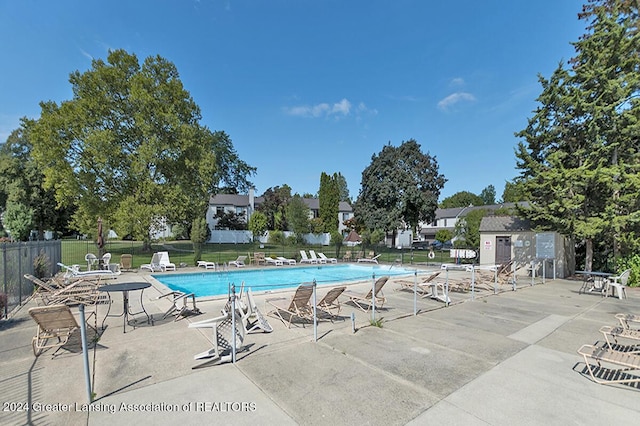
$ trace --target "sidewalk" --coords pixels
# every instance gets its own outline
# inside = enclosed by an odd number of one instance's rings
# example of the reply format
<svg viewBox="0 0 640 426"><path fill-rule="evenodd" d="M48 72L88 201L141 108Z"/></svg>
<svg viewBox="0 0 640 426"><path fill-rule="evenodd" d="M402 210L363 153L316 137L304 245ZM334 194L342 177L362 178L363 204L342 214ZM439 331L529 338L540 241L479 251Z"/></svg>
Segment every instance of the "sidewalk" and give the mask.
<svg viewBox="0 0 640 426"><path fill-rule="evenodd" d="M381 328L369 325L368 315L347 305L342 311L345 321L319 322L317 343L313 341L313 326L287 328L279 321L269 316L274 332L246 335L247 350L238 354L236 364L208 365L193 360L194 354L210 348L209 337L199 329L187 329L188 321L156 320L154 325L141 324L122 333L122 318L110 318L96 350L90 350L90 362L96 402L89 408L79 344L66 346L53 357L50 350L35 358L30 348L36 325L27 314L28 305L0 328L0 378L3 408L0 424L140 424L252 424L374 424L378 425L429 424L499 425L528 424L636 424L640 414L638 387L597 385L583 374L584 362L575 351L583 344L604 341L598 327L615 323L615 312L640 312L640 292L630 288L627 300L578 293L581 281L548 280L543 284L493 295L483 291L474 299L448 307L436 301L420 300L420 306L428 311L412 316L413 299L411 293L393 291L393 283L384 288L388 303L377 313L384 318ZM166 300L156 300L163 290L155 285L144 292L144 306L157 319L168 307ZM190 318L195 321L217 316L225 300L198 301L198 307L206 313ZM149 274L123 274L119 280L149 280ZM256 295L259 308L265 312L264 296ZM350 313L355 312L357 331L353 334ZM122 300L115 300L112 309L118 311L122 306ZM107 307L99 306L98 318L103 319Z"/></svg>

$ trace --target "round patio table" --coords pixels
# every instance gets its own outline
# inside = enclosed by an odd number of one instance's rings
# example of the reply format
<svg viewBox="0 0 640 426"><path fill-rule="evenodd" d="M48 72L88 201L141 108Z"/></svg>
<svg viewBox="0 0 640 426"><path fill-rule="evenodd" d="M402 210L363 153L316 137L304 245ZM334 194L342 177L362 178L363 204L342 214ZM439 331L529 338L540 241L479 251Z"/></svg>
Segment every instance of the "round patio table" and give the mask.
<svg viewBox="0 0 640 426"><path fill-rule="evenodd" d="M109 285L105 285L98 287L98 291L105 292L109 295L109 307L106 315L102 323L102 329L104 329L104 323L108 317L123 317L123 333L126 333L126 326L129 321L129 316L134 316L143 313L147 316L147 323L151 323L153 326L153 318L146 311L143 304L142 296L144 289L151 287L151 284L147 282L132 282L130 283L124 283ZM116 315L110 314L111 304L111 292L121 292L123 296L123 313ZM140 305L142 310L138 312L132 312L129 303L129 291L140 291ZM134 330L135 328L135 318L134 320Z"/></svg>

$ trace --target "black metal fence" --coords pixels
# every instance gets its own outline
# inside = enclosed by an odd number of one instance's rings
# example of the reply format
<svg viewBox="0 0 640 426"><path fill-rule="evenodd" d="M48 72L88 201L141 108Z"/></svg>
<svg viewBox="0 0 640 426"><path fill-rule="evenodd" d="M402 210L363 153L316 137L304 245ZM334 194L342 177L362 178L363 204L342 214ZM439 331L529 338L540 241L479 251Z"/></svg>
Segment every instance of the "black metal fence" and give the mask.
<svg viewBox="0 0 640 426"><path fill-rule="evenodd" d="M0 243L0 278L2 282L0 289L0 318L4 318L16 307L22 304L33 292L33 283L22 276L26 274L31 274L41 277L52 276L57 269L57 264L62 258L61 240L52 241L36 241L9 243Z"/></svg>

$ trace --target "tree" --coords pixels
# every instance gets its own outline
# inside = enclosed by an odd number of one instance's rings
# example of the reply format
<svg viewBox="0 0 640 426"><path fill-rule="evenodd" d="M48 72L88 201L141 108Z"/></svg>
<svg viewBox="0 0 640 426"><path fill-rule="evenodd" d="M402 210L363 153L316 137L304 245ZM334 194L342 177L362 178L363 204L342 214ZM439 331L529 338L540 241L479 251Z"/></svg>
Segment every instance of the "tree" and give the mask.
<svg viewBox="0 0 640 426"><path fill-rule="evenodd" d="M331 176L322 171L320 179L320 185L318 193L319 205L319 216L324 225L324 232L332 232L338 230L338 218L340 197L337 174Z"/></svg>
<svg viewBox="0 0 640 426"><path fill-rule="evenodd" d="M484 200L479 196L468 191L461 191L456 193L451 196L444 199L440 204L440 208L455 208L473 206L477 206L484 205Z"/></svg>
<svg viewBox="0 0 640 426"><path fill-rule="evenodd" d="M502 203L512 203L522 201L527 201L527 197L522 186L521 181L517 180L512 181L514 182L506 181L502 196Z"/></svg>
<svg viewBox="0 0 640 426"><path fill-rule="evenodd" d="M496 204L496 191L494 186L492 185L488 185L487 187L482 190L479 196L482 200L484 205L492 205Z"/></svg>
<svg viewBox="0 0 640 426"><path fill-rule="evenodd" d="M459 239L455 242L464 241L464 246L472 248L480 248L480 234L479 230L482 219L487 213L485 209L476 209L468 212L467 215L459 219L456 224L454 232Z"/></svg>
<svg viewBox="0 0 640 426"><path fill-rule="evenodd" d="M347 183L346 178L339 172L333 176L337 183L339 195L339 201L348 202L346 203L352 204L352 203Z"/></svg>
<svg viewBox="0 0 640 426"><path fill-rule="evenodd" d="M224 212L217 216L218 220L216 225L216 229L239 230L243 230L247 229L247 225L245 216L244 212L238 213L230 211L231 212Z"/></svg>
<svg viewBox="0 0 640 426"><path fill-rule="evenodd" d="M300 196L296 193L289 202L286 208L286 214L287 222L293 232L300 236L303 234L308 233L310 229L309 216L309 209Z"/></svg>
<svg viewBox="0 0 640 426"><path fill-rule="evenodd" d="M560 64L549 80L539 76L543 91L538 98L539 106L525 129L516 134L523 139L516 150L517 166L521 171L518 179L530 203L528 207L519 207L520 213L531 220L540 229L548 229L571 235L584 242L586 250L585 269L591 271L593 259L593 241L600 241L613 248L614 257L619 255L621 247L630 252L640 247L638 237L640 218L640 205L637 195L640 190L640 164L638 160L640 125L640 80L638 73L640 66L640 35L638 31L638 9L635 2L616 0L593 0L586 4L579 19L588 20L587 33L574 43L576 55L570 62L570 70Z"/></svg>
<svg viewBox="0 0 640 426"><path fill-rule="evenodd" d="M33 211L23 204L18 202L13 203L9 203L5 212L4 211L3 219L4 225L14 240L25 241L29 239L30 234L33 224Z"/></svg>
<svg viewBox="0 0 640 426"><path fill-rule="evenodd" d="M257 211L252 214L250 218L247 226L249 230L253 233L254 239L256 238L263 237L268 229L267 224L267 218L261 211Z"/></svg>
<svg viewBox="0 0 640 426"><path fill-rule="evenodd" d="M377 229L392 232L394 237L392 243L395 247L396 229L409 227L415 231L420 221L433 222L439 194L446 180L438 171L438 165L435 157L420 152L420 146L413 138L396 147L387 144L378 155L373 154L371 163L362 173L361 190L354 207L354 214L359 217L369 230Z"/></svg>
<svg viewBox="0 0 640 426"><path fill-rule="evenodd" d="M435 239L436 240L442 243L449 241L453 238L453 234L451 230L447 229L441 229L436 232Z"/></svg>
<svg viewBox="0 0 640 426"><path fill-rule="evenodd" d="M273 230L286 230L287 228L285 210L286 206L291 198L291 188L285 184L282 187L278 186L271 188L269 188L262 194L263 202L256 207L256 210L262 212L267 217L268 229Z"/></svg>
<svg viewBox="0 0 640 426"><path fill-rule="evenodd" d="M8 204L20 203L32 212L31 226L38 231L38 238L42 239L45 230L66 231L69 219L69 213L66 209L57 207L54 190L43 189L44 175L31 156L32 146L25 130L23 126L11 133L4 144L0 145L0 211L6 210ZM29 120L23 119L25 123Z"/></svg>
<svg viewBox="0 0 640 426"><path fill-rule="evenodd" d="M180 222L187 226L204 215L210 195L215 194L218 188L231 186L246 191L251 185L247 178L256 170L239 159L228 136L223 132L213 132L200 124L200 109L183 86L175 66L161 56L149 57L140 65L136 56L121 50L109 51L107 62L93 59L91 69L83 73L76 71L69 75L74 97L58 105L53 101L42 102L40 118L28 126L34 157L43 168L46 188L55 188L56 199L60 204L78 206L74 216L74 226L85 232L88 223L96 223L97 217L118 217L116 228L131 228L131 222L136 222L134 237L142 240L148 249L152 230L139 226L168 222Z"/></svg>
<svg viewBox="0 0 640 426"><path fill-rule="evenodd" d="M211 233L205 218L196 218L193 222L191 230L191 240L193 244L194 250L194 262L196 265L198 261L201 260L202 246L205 242L209 240Z"/></svg>

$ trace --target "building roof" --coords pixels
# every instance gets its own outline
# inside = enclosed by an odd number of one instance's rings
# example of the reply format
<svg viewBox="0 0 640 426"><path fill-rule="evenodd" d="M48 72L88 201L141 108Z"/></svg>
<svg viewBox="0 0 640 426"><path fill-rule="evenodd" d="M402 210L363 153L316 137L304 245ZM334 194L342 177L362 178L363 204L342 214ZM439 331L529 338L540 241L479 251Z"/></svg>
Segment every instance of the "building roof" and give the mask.
<svg viewBox="0 0 640 426"><path fill-rule="evenodd" d="M485 216L480 223L479 232L508 232L527 231L531 231L531 226L530 221L513 216Z"/></svg>
<svg viewBox="0 0 640 426"><path fill-rule="evenodd" d="M217 194L214 196L210 197L209 205L224 206L247 207L249 206L249 195L229 194ZM319 210L319 199L315 198L303 198L304 203L312 210ZM339 204L339 212L352 212L352 208L349 203L342 201ZM255 197L254 204L258 206L264 201L264 197Z"/></svg>

